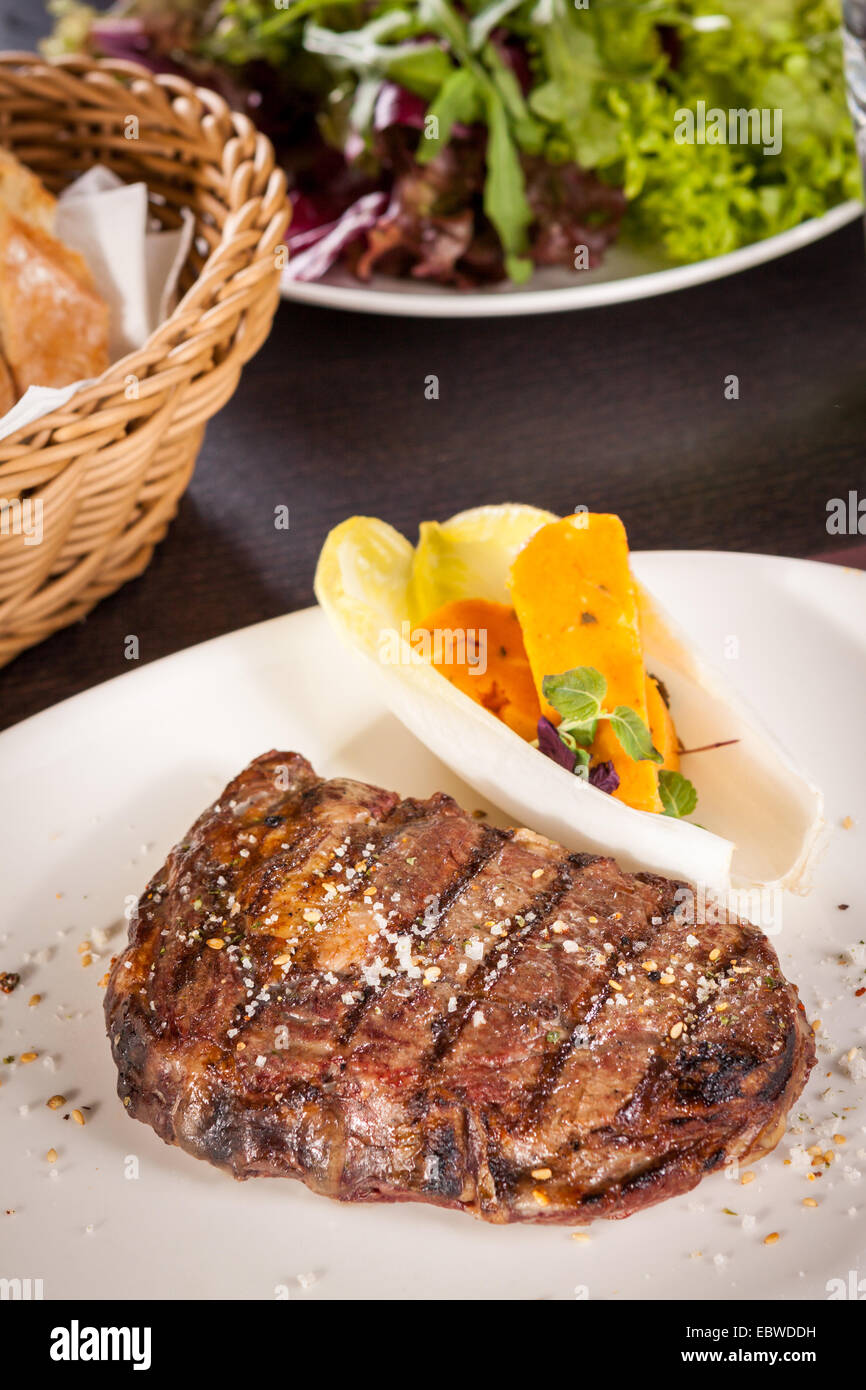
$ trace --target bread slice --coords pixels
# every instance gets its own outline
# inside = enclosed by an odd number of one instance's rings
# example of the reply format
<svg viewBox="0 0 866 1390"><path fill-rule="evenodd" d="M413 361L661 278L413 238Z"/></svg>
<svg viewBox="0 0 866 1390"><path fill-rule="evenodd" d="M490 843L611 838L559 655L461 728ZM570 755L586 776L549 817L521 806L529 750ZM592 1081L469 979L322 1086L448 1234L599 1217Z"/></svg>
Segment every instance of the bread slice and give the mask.
<svg viewBox="0 0 866 1390"><path fill-rule="evenodd" d="M0 417L6 414L16 402L18 397L14 380L4 357L0 353Z"/></svg>
<svg viewBox="0 0 866 1390"><path fill-rule="evenodd" d="M37 227L47 233L53 233L56 216L56 200L43 185L36 175L7 150L0 146L0 203L30 226Z"/></svg>
<svg viewBox="0 0 866 1390"><path fill-rule="evenodd" d="M15 400L32 385L59 387L98 375L108 367L108 307L96 290L84 258L52 235L56 202L35 176L6 150L0 150L0 350L13 380ZM0 402L6 396L0 383Z"/></svg>
<svg viewBox="0 0 866 1390"><path fill-rule="evenodd" d="M29 227L5 207L0 206L0 343L20 395L31 385L59 387L100 374L108 365L108 308L93 287L91 275L82 257L37 227Z"/></svg>

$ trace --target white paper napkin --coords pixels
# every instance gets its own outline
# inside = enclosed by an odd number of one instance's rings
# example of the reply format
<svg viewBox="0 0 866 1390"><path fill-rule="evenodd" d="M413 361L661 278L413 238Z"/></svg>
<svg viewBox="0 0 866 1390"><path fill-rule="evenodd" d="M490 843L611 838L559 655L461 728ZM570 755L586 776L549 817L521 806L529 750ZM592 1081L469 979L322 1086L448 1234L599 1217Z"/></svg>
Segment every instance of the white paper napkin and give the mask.
<svg viewBox="0 0 866 1390"><path fill-rule="evenodd" d="M58 201L56 231L58 238L83 256L109 309L109 356L112 363L141 345L171 311L175 303L177 280L191 243L194 220L189 210L182 211L183 226L177 230L152 229L148 224L147 191L144 183L125 184L107 168L94 166L68 187ZM0 440L66 403L77 390L90 383L90 378L61 388L32 386L0 420Z"/></svg>

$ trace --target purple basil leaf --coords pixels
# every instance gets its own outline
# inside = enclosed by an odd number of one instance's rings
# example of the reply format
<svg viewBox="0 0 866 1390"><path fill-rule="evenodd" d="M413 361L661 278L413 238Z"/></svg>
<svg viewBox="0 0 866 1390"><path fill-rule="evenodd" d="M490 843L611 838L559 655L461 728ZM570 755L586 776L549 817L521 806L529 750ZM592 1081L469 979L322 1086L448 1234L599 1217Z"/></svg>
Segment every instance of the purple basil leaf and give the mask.
<svg viewBox="0 0 866 1390"><path fill-rule="evenodd" d="M375 226L388 202L387 195L382 192L374 192L357 199L338 219L323 228L312 229L301 235L315 238L312 244L307 243L298 253L290 258L285 271L289 278L300 281L315 281L322 277L333 264L347 245Z"/></svg>
<svg viewBox="0 0 866 1390"><path fill-rule="evenodd" d="M605 760L590 768L589 777L590 784L602 791L612 793L617 790L620 784L620 778L614 767L613 763Z"/></svg>
<svg viewBox="0 0 866 1390"><path fill-rule="evenodd" d="M573 772L577 760L575 752L567 747L560 738L556 728L550 720L543 716L539 718L537 727L539 750L570 772Z"/></svg>

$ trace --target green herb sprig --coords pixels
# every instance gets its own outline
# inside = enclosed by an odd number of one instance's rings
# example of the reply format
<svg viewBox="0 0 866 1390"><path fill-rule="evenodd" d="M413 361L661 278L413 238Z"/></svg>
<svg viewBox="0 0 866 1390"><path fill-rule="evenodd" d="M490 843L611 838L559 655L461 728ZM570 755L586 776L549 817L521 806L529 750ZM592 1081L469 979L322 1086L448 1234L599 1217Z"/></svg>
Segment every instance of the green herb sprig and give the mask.
<svg viewBox="0 0 866 1390"><path fill-rule="evenodd" d="M625 704L609 709L604 704L608 681L596 668L584 666L543 677L542 688L544 698L562 717L557 732L562 742L575 754L582 768L587 768L590 760L589 747L595 738L599 721L606 720L627 756L636 761L649 760L657 764L663 763L663 755L654 747L648 727L635 710ZM659 792L665 816L680 818L692 814L697 805L697 792L692 783L677 771L662 768L659 772Z"/></svg>

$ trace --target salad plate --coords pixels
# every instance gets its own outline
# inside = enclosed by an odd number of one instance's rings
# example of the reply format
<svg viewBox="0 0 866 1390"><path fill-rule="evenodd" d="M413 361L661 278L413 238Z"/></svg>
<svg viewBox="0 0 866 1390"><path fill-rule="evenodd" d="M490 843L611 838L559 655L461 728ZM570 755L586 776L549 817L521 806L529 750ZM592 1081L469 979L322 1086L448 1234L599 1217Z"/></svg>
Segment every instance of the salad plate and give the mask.
<svg viewBox="0 0 866 1390"><path fill-rule="evenodd" d="M792 253L831 234L863 216L863 204L850 199L820 217L724 255L682 265L672 265L622 244L611 247L602 266L579 274L555 267L537 270L524 285L507 282L476 290L465 291L396 277L374 275L367 285L345 270L333 267L321 281L304 282L284 274L280 288L284 299L334 309L405 317L468 318L532 315L598 307L654 297L728 277Z"/></svg>
<svg viewBox="0 0 866 1390"><path fill-rule="evenodd" d="M653 0L464 0L373 0L362 6L303 0L271 5L264 0L191 6L173 0L129 0L105 14L64 6L48 50L137 62L166 77L179 72L221 92L274 143L291 204L283 289L288 299L352 310L429 317L508 315L590 307L667 292L739 271L818 239L859 214L862 185L845 90L839 7L830 0L775 0L769 9L736 0L684 0L674 8Z"/></svg>
<svg viewBox="0 0 866 1390"><path fill-rule="evenodd" d="M15 992L0 996L0 1222L0 1277L40 1279L44 1298L114 1298L121 1264L126 1298L333 1299L351 1298L542 1299L846 1299L863 1276L866 1144L862 929L859 925L863 826L866 820L859 713L866 670L866 575L832 566L763 556L659 551L634 555L635 572L710 664L726 661L727 676L825 792L826 839L807 894L785 893L773 944L815 1027L820 1060L778 1149L749 1176L732 1170L709 1177L694 1192L622 1222L598 1222L576 1240L567 1228L490 1227L432 1207L334 1204L294 1183L251 1181L241 1184L171 1148L123 1114L104 1028L99 980L126 939L125 915L169 847L240 766L268 748L299 749L327 776L349 775L420 797L442 789L502 825L508 820L435 757L389 713L364 665L341 646L319 608L288 615L165 658L70 700L0 734L0 794L7 809L0 853L0 969L22 975Z"/></svg>

